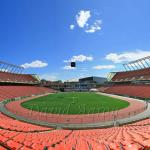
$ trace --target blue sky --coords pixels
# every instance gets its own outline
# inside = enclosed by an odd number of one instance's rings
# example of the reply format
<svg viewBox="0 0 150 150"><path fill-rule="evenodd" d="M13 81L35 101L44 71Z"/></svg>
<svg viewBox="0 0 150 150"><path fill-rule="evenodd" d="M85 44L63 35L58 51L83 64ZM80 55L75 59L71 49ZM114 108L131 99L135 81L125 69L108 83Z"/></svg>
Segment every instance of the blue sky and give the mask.
<svg viewBox="0 0 150 150"><path fill-rule="evenodd" d="M93 75L96 76L106 76L108 72L123 70L122 64L142 57L150 55L150 8L149 10L150 0L121 0L75 0L9 0L0 0L0 60L19 65L22 65L26 68L24 73L37 73L40 77L52 80L62 79L63 80ZM68 65L71 60L77 61L77 69L71 69ZM67 63L63 61L68 60Z"/></svg>

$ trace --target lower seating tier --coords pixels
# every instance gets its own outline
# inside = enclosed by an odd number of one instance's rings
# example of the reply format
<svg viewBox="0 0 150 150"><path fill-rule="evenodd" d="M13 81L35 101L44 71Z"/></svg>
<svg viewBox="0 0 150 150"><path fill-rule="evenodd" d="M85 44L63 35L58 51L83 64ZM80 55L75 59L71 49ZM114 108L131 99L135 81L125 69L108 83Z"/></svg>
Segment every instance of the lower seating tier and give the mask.
<svg viewBox="0 0 150 150"><path fill-rule="evenodd" d="M103 129L77 130L55 130L39 132L33 132L35 133L30 132L24 133L25 132L10 131L2 129L0 131L0 146L1 144L0 150L6 149L17 150L42 150L46 149L51 150L143 150L150 149L150 119L146 119L146 120L131 124L120 127L115 127Z"/></svg>
<svg viewBox="0 0 150 150"><path fill-rule="evenodd" d="M34 125L27 123L16 120L6 116L7 115L5 115L1 113L0 114L0 128L2 129L14 131L23 132L35 132L52 130L52 128L43 127L35 125Z"/></svg>
<svg viewBox="0 0 150 150"><path fill-rule="evenodd" d="M54 90L43 87L33 86L0 86L0 101L7 99L21 97L26 96L30 96L36 94L50 93L55 92Z"/></svg>
<svg viewBox="0 0 150 150"><path fill-rule="evenodd" d="M111 94L115 94L129 96L141 98L150 98L150 85L111 85L113 86L103 87L99 88L99 91Z"/></svg>

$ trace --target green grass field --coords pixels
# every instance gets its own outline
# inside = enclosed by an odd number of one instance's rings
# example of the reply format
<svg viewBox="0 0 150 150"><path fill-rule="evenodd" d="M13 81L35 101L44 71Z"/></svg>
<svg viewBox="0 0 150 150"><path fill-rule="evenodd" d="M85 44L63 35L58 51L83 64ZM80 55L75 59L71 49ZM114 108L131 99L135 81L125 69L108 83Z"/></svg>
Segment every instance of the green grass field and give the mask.
<svg viewBox="0 0 150 150"><path fill-rule="evenodd" d="M119 99L113 98L106 96L100 95L95 93L91 93L85 92L84 93L80 92L73 92L69 93L64 93L50 94L50 95L34 99L31 100L23 103L21 105L26 108L42 112L57 114L91 114L95 113L108 112L121 109L127 107L128 107L129 103L125 101Z"/></svg>

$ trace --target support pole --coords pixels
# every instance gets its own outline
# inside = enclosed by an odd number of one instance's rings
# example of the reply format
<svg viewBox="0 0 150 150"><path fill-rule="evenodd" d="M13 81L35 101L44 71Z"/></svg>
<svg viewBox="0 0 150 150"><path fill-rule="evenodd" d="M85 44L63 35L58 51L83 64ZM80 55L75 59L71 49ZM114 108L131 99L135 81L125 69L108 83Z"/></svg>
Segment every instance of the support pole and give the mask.
<svg viewBox="0 0 150 150"><path fill-rule="evenodd" d="M148 67L150 67L149 62L148 64L147 59L144 60Z"/></svg>
<svg viewBox="0 0 150 150"><path fill-rule="evenodd" d="M128 71L127 67L126 69L126 64L123 64L125 71Z"/></svg>
<svg viewBox="0 0 150 150"><path fill-rule="evenodd" d="M143 61L142 59L140 62L144 67L145 68L146 68L145 64L141 61Z"/></svg>
<svg viewBox="0 0 150 150"><path fill-rule="evenodd" d="M136 70L134 66L133 66L131 62L130 66L134 69L132 70Z"/></svg>
<svg viewBox="0 0 150 150"><path fill-rule="evenodd" d="M138 65L137 67L136 63L132 64L135 66L136 70L138 70Z"/></svg>
<svg viewBox="0 0 150 150"><path fill-rule="evenodd" d="M137 64L139 65L140 69L143 69L143 67L139 62L138 60Z"/></svg>
<svg viewBox="0 0 150 150"><path fill-rule="evenodd" d="M132 70L127 63L126 65L129 69L130 72Z"/></svg>

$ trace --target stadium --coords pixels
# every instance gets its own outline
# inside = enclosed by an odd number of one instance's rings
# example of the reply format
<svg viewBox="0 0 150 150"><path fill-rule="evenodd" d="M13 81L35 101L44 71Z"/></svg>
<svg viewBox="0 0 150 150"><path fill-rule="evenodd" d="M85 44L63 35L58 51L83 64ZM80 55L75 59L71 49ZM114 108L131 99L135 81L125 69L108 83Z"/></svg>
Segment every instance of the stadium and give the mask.
<svg viewBox="0 0 150 150"><path fill-rule="evenodd" d="M108 3L106 0L85 1L45 0L46 1L37 0L7 1L1 0L0 3L0 71L0 150L150 150L150 56L149 45L150 33L149 8L150 2L147 0L133 2L129 0L123 1L116 0Z"/></svg>
<svg viewBox="0 0 150 150"><path fill-rule="evenodd" d="M150 106L149 101L150 95L149 90L150 92L149 80L150 68L146 62L150 60L150 57L146 57L123 65L126 66L131 66L131 64L138 66L138 63L143 63L143 67L139 65L140 69L127 70L123 72L114 72L109 74L106 82L94 92L81 91L81 92L74 91L64 92L57 91L40 85L40 80L36 74L22 74L23 69L22 67L3 62L1 60L0 84L0 101L1 99L0 108L1 111L0 116L0 145L1 145L0 149L20 149L24 150L29 149L37 149L41 150L48 149L86 149L132 149L150 149L150 118Z"/></svg>

